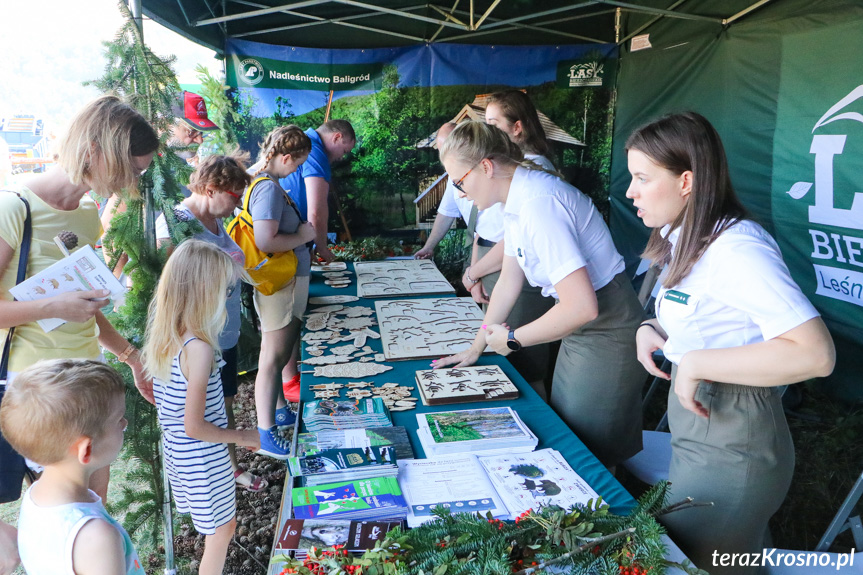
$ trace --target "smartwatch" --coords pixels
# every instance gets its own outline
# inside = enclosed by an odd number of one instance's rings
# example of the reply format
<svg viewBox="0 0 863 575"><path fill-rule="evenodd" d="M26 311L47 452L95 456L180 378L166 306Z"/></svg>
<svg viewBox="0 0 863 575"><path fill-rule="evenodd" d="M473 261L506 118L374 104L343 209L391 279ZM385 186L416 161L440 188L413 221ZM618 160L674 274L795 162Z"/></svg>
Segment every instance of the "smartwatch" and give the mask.
<svg viewBox="0 0 863 575"><path fill-rule="evenodd" d="M522 349L522 344L515 338L514 331L516 330L510 330L508 336L506 344L508 348L512 351L518 351Z"/></svg>

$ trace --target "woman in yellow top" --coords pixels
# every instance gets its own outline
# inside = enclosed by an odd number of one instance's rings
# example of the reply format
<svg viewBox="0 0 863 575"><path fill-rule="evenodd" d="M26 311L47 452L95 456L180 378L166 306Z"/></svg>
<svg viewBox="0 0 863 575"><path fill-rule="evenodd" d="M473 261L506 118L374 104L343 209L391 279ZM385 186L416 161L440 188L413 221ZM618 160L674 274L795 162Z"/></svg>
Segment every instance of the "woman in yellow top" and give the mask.
<svg viewBox="0 0 863 575"><path fill-rule="evenodd" d="M0 193L0 337L4 342L10 328L14 328L8 367L8 381L12 382L15 374L40 360L66 358L97 359L101 356L100 346L116 355L132 369L137 387L144 397L152 403L152 383L146 375L135 348L113 328L99 310L106 304L107 290L72 292L28 302L14 301L8 290L15 285L26 214L24 199L29 203L32 221L32 237L26 276L31 277L64 257L53 238L62 232L76 234L79 246L95 244L101 232L96 203L84 194L91 190L105 198L120 190L134 187L141 175L149 166L159 144L156 132L135 109L113 96L103 96L92 102L77 114L60 143L58 165L44 174L37 175L13 191ZM90 487L104 499L107 494L108 472L106 468L93 476ZM47 318L60 318L68 322L47 333L35 322Z"/></svg>

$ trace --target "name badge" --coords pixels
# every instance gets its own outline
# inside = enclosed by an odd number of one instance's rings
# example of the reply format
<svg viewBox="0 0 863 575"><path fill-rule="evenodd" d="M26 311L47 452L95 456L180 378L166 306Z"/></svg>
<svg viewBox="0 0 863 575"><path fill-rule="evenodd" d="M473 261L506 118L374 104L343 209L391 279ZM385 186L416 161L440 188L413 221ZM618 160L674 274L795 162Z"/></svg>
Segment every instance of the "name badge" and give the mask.
<svg viewBox="0 0 863 575"><path fill-rule="evenodd" d="M689 294L675 290L667 290L663 298L683 305L688 305L691 296Z"/></svg>

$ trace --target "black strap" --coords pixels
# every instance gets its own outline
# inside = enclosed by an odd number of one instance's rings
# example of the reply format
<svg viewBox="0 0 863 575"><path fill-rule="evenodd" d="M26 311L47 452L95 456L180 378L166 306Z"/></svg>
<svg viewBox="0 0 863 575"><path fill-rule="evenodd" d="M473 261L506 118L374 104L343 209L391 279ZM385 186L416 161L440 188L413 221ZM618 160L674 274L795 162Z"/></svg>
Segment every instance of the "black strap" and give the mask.
<svg viewBox="0 0 863 575"><path fill-rule="evenodd" d="M26 214L21 243L19 249L19 256L16 285L24 281L26 273L32 237L32 220L29 202L22 195L16 193L25 206ZM10 356L12 339L15 328L14 326L8 329L7 335L2 354L2 360L0 360L0 380L5 382L7 378L8 366Z"/></svg>

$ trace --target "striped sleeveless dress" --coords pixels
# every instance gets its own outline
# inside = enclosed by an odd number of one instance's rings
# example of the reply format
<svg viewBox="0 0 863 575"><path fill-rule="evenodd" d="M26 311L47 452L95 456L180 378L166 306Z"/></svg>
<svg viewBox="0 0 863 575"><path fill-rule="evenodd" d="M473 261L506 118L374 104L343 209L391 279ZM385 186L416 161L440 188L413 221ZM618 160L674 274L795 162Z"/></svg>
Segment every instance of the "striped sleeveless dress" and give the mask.
<svg viewBox="0 0 863 575"><path fill-rule="evenodd" d="M180 367L182 348L173 360L170 381L154 380L154 394L157 406L159 422L163 432L164 463L178 512L191 514L193 523L198 532L207 535L215 533L216 528L227 523L236 515L235 488L227 444L203 442L186 436L184 424L185 406L188 382ZM222 428L227 428L227 418L219 370L220 364L210 375L207 386L204 420ZM183 345L187 344L195 338L190 338Z"/></svg>

